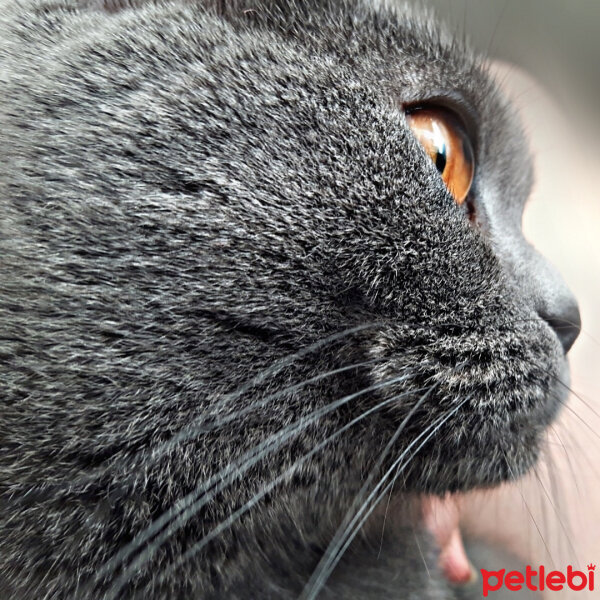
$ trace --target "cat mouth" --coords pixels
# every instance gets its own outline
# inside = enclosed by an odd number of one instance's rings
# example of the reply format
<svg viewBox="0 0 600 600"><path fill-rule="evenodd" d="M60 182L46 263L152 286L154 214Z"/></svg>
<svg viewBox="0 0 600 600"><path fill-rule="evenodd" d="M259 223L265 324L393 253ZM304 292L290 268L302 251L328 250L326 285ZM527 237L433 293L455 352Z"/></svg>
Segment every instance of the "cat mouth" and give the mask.
<svg viewBox="0 0 600 600"><path fill-rule="evenodd" d="M466 554L459 523L459 509L456 495L449 493L442 497L436 496L424 496L421 500L422 516L425 528L433 537L438 547L439 553L438 563L440 569L447 580L453 584L466 584L474 582L477 577L476 571Z"/></svg>

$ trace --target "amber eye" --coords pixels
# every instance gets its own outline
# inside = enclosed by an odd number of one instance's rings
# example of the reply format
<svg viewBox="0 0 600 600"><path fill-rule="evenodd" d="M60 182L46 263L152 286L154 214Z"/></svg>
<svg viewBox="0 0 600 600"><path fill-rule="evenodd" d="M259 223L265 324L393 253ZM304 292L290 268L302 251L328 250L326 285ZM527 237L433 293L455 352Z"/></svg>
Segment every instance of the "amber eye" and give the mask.
<svg viewBox="0 0 600 600"><path fill-rule="evenodd" d="M474 175L474 162L472 148L468 137L458 118L451 111L441 108L427 108L410 109L407 113L407 120L414 134L436 166L442 178L457 204L463 204L468 195Z"/></svg>

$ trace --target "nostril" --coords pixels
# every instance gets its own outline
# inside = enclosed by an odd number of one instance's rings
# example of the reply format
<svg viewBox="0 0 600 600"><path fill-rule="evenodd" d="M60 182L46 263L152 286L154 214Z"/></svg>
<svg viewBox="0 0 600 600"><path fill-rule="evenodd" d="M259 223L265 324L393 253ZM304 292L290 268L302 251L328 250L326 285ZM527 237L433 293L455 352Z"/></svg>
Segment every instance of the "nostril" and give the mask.
<svg viewBox="0 0 600 600"><path fill-rule="evenodd" d="M552 327L559 339L563 347L565 354L570 350L580 333L581 329L581 321L580 312L577 304L572 304L553 314L545 314L541 311L540 316Z"/></svg>

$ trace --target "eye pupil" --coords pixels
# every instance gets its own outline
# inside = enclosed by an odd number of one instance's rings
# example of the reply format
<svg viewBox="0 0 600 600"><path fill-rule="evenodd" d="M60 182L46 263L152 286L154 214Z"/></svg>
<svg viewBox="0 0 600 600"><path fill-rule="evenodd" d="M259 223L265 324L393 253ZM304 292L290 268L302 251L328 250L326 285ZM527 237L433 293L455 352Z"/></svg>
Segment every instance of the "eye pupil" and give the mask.
<svg viewBox="0 0 600 600"><path fill-rule="evenodd" d="M436 153L435 165L440 174L443 173L446 166L447 161L445 145Z"/></svg>

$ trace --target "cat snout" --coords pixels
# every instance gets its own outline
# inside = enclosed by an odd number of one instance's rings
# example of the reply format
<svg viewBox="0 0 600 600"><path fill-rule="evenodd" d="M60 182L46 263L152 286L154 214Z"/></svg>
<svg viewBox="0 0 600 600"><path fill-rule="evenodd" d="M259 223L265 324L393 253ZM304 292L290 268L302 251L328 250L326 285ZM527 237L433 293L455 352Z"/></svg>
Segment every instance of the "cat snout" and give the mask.
<svg viewBox="0 0 600 600"><path fill-rule="evenodd" d="M581 320L580 311L577 303L572 297L569 302L565 302L555 307L545 308L539 311L539 315L552 327L559 339L566 355L568 353L579 335L581 330Z"/></svg>
<svg viewBox="0 0 600 600"><path fill-rule="evenodd" d="M501 254L513 276L521 297L538 315L550 325L561 344L565 355L571 349L581 330L581 318L578 302L563 278L554 266L528 243L520 233L512 237L507 235L501 240L496 240Z"/></svg>
<svg viewBox="0 0 600 600"><path fill-rule="evenodd" d="M542 255L534 252L531 259L532 268L530 272L533 276L529 282L535 308L539 316L547 322L556 334L563 348L565 354L567 354L578 337L581 330L581 317L577 300L560 274Z"/></svg>

